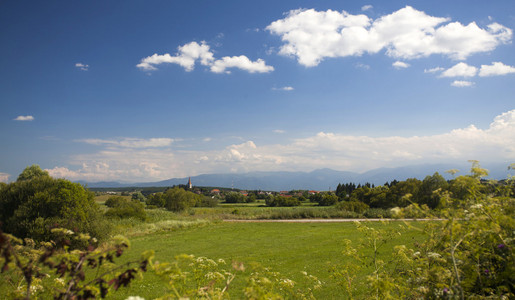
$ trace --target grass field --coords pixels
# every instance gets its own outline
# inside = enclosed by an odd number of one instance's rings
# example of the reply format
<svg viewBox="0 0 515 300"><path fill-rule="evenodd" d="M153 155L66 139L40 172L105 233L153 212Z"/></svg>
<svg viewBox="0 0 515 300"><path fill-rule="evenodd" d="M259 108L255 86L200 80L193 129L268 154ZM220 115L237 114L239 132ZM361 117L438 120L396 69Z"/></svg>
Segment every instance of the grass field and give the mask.
<svg viewBox="0 0 515 300"><path fill-rule="evenodd" d="M360 234L353 223L218 223L207 226L187 228L177 231L131 237L132 248L123 256L124 260L129 260L137 258L141 252L151 249L155 250L155 260L160 261L171 261L177 254L192 254L196 256L203 256L214 259L223 259L227 262L238 261L248 265L254 261L296 282L301 286L303 281L301 272L304 271L319 278L323 284L321 289L315 292L315 298L320 299L341 299L342 291L334 279L330 278L330 267L340 265L346 258L342 255L343 239L349 239L357 244L360 238ZM142 280L138 280L132 283L131 287L121 290L113 295L113 299L124 299L129 296L139 295L147 299L152 299L163 295L166 290L158 277L148 271ZM393 240L382 248L380 255L386 259L390 256L394 245L402 244L411 245L422 237L417 230L408 230L405 234ZM233 282L231 296L236 299L241 298L242 294L234 293L243 285L244 275ZM369 225L373 227L398 228L403 222L393 222L386 224L378 222ZM414 223L420 228L423 225ZM362 289L361 293L367 292Z"/></svg>

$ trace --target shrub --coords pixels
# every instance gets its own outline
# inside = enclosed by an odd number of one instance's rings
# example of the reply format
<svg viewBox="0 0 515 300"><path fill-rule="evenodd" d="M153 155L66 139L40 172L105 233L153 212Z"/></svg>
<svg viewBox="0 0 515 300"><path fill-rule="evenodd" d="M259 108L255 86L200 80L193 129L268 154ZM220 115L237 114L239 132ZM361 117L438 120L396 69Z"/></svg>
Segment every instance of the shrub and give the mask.
<svg viewBox="0 0 515 300"><path fill-rule="evenodd" d="M371 208L365 211L364 211L363 215L367 218L390 218L392 217L392 213L391 211L387 209L375 208Z"/></svg>
<svg viewBox="0 0 515 300"><path fill-rule="evenodd" d="M310 201L318 203L319 206L330 206L336 204L338 201L338 196L335 195L331 193L318 193L310 196Z"/></svg>
<svg viewBox="0 0 515 300"><path fill-rule="evenodd" d="M122 196L111 196L105 201L104 205L108 207L115 207L123 203L128 202L128 201L129 200Z"/></svg>
<svg viewBox="0 0 515 300"><path fill-rule="evenodd" d="M216 207L218 204L218 199L212 197L206 196L204 196L199 199L201 200L197 202L195 206L198 207Z"/></svg>
<svg viewBox="0 0 515 300"><path fill-rule="evenodd" d="M37 241L51 240L51 227L60 227L81 233L88 233L93 237L100 239L106 237L109 231L109 226L103 219L99 206L94 200L94 195L79 184L63 179L54 179L47 175L29 177L9 184L0 190L0 220L5 231L21 238L31 238ZM19 175L23 178L27 177Z"/></svg>
<svg viewBox="0 0 515 300"><path fill-rule="evenodd" d="M128 218L136 218L142 220L146 220L146 213L143 204L138 200L125 200L125 198L123 202L119 202L105 213L105 216L109 217Z"/></svg>
<svg viewBox="0 0 515 300"><path fill-rule="evenodd" d="M276 207L287 207L298 206L301 204L298 198L293 197L275 196L276 197L271 196L273 197L268 197L266 200L266 204L267 206Z"/></svg>
<svg viewBox="0 0 515 300"><path fill-rule="evenodd" d="M164 207L166 202L163 196L163 193L160 192L149 195L146 200L146 202L147 206L151 205L153 206L160 207Z"/></svg>
<svg viewBox="0 0 515 300"><path fill-rule="evenodd" d="M142 202L145 202L146 198L145 197L142 193L138 191L138 192L133 193L131 197L132 197L133 200L138 200Z"/></svg>
<svg viewBox="0 0 515 300"><path fill-rule="evenodd" d="M228 203L244 203L245 201L245 196L238 192L229 192L225 197L225 202Z"/></svg>
<svg viewBox="0 0 515 300"><path fill-rule="evenodd" d="M341 201L343 202L339 202L336 206L337 209L354 212L361 214L365 212L369 207L368 205L362 202L356 201Z"/></svg>

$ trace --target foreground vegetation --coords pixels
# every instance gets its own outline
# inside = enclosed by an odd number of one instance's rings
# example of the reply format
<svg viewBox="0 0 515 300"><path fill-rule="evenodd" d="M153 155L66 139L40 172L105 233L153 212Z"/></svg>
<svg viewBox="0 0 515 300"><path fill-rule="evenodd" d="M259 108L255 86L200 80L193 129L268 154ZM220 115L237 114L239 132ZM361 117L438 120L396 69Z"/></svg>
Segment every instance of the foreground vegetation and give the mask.
<svg viewBox="0 0 515 300"><path fill-rule="evenodd" d="M401 201L408 204L388 209L367 204L367 195L353 199L354 192L346 195L347 201L327 194L316 194L319 200L296 207L273 207L270 197L247 204L227 204L212 208L213 202L205 197L180 188L168 189L157 197L135 193L130 196L103 199L101 207L95 203L92 193L77 185L64 180L50 178L45 172L33 166L26 169L14 183L0 186L1 221L6 232L14 233L24 240L0 232L0 298L25 297L87 298L108 296L123 299L130 296L177 298L184 297L216 299L229 298L269 299L294 298L329 298L333 297L391 299L406 298L515 298L514 278L515 186L512 178L500 184L480 181L486 172L474 161L470 175L457 177L453 181L434 185L426 202L420 202L420 194L402 193ZM247 219L315 217L320 218L364 216L374 211L381 217L440 218L440 220L417 223L407 222L339 224L315 224L221 223L220 219L241 218ZM129 239L107 237L123 232ZM278 201L291 201L291 197L279 196ZM325 207L320 203L336 201L333 206ZM13 220L23 225L18 228L12 224ZM262 200L268 208L255 204ZM163 206L151 204L148 199ZM132 249L125 251L131 243Z"/></svg>

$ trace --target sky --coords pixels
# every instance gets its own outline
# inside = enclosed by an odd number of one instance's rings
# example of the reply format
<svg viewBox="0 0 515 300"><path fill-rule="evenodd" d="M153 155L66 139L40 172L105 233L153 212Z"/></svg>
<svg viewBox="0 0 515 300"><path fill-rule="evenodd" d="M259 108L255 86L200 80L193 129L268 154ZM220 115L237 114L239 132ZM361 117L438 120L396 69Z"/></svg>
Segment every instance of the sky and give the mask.
<svg viewBox="0 0 515 300"><path fill-rule="evenodd" d="M38 164L53 176L72 180L141 182L214 173L234 173L256 171L310 171L321 168L360 172L383 167L396 167L419 164L462 163L472 159L485 163L515 163L515 47L513 43L515 24L515 1L480 0L448 1L244 1L240 0L212 1L43 1L5 0L0 6L0 181L12 182L27 165Z"/></svg>

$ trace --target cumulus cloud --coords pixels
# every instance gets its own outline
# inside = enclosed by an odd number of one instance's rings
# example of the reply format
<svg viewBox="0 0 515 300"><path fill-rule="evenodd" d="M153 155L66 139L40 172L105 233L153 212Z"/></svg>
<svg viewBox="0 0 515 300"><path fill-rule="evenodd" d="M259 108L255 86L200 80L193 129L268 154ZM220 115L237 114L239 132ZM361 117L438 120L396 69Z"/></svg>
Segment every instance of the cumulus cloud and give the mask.
<svg viewBox="0 0 515 300"><path fill-rule="evenodd" d="M230 73L230 71L225 71L229 68L237 68L252 73L266 73L274 70L274 67L266 65L265 60L259 59L256 61L252 61L247 57L243 55L231 57L227 56L220 59L215 59L212 51L204 40L200 44L193 42L178 47L178 53L173 56L167 53L162 55L157 54L143 58L137 66L140 70L149 71L157 70L156 66L165 63L177 64L184 68L188 72L193 71L196 63L199 62L204 66L209 66L211 71L215 73Z"/></svg>
<svg viewBox="0 0 515 300"><path fill-rule="evenodd" d="M393 67L397 69L402 69L407 68L411 65L410 64L400 61L395 61L392 65Z"/></svg>
<svg viewBox="0 0 515 300"><path fill-rule="evenodd" d="M458 87L470 87L474 85L474 82L466 81L465 81L456 80L451 83L451 86Z"/></svg>
<svg viewBox="0 0 515 300"><path fill-rule="evenodd" d="M395 136L377 137L348 135L328 132L321 132L315 135L296 139L280 144L259 145L251 141L229 145L223 148L204 151L196 150L174 150L166 148L142 148L122 147L112 148L107 144L101 144L106 148L95 153L76 155L71 158L67 166L59 166L48 170L52 176L93 181L103 180L140 181L149 181L211 173L258 171L309 171L314 169L330 167L334 169L360 172L380 167L392 167L411 164L434 163L447 163L475 159L485 162L502 162L515 160L515 110L511 110L495 117L488 128L482 129L472 125L435 135L404 137Z"/></svg>
<svg viewBox="0 0 515 300"><path fill-rule="evenodd" d="M2 182L7 183L10 176L9 174L0 172L0 182Z"/></svg>
<svg viewBox="0 0 515 300"><path fill-rule="evenodd" d="M151 56L143 58L137 67L143 70L148 71L157 70L156 65L167 63L171 63L180 65L187 71L193 71L196 60L199 60L202 65L210 65L214 59L213 54L210 50L210 48L204 40L200 44L193 42L178 47L178 52L174 57L167 53L163 55L158 55L157 53Z"/></svg>
<svg viewBox="0 0 515 300"><path fill-rule="evenodd" d="M211 66L210 70L215 73L230 73L230 71L226 71L226 69L231 68L237 68L246 71L250 73L266 73L270 72L275 69L271 66L266 65L265 60L259 59L253 63L250 59L245 56L241 55L242 56L224 57L215 61Z"/></svg>
<svg viewBox="0 0 515 300"><path fill-rule="evenodd" d="M89 69L89 65L81 63L77 63L76 62L75 67L83 71L88 71Z"/></svg>
<svg viewBox="0 0 515 300"><path fill-rule="evenodd" d="M407 6L399 10L374 20L362 14L358 15L353 15L343 11L317 11L313 9L302 9L292 10L282 19L273 22L265 28L273 34L280 36L283 43L278 54L296 57L299 63L310 68L317 65L326 58L353 56L359 56L365 53L374 54L386 49L386 54L391 57L401 59L413 59L436 54L446 55L453 59L462 60L475 53L491 51L501 44L510 43L512 36L512 30L497 23L493 23L482 29L474 22L464 25L458 22L449 23L449 18L431 16L422 11Z"/></svg>
<svg viewBox="0 0 515 300"><path fill-rule="evenodd" d="M503 64L502 62L493 62L492 65L481 65L480 71L479 72L479 76L484 77L489 76L506 75L511 73L515 73L515 67Z"/></svg>
<svg viewBox="0 0 515 300"><path fill-rule="evenodd" d="M475 76L477 72L477 68L476 67L467 65L466 63L461 62L443 72L442 71L441 77L473 77Z"/></svg>
<svg viewBox="0 0 515 300"><path fill-rule="evenodd" d="M120 139L114 140L96 139L83 139L76 141L94 145L102 145L115 147L132 148L148 148L163 147L170 146L174 140L170 138L152 138L148 139L132 138L124 138Z"/></svg>
<svg viewBox="0 0 515 300"><path fill-rule="evenodd" d="M34 117L30 115L26 115L26 116L21 115L17 117L13 120L18 121L33 121L34 119Z"/></svg>

